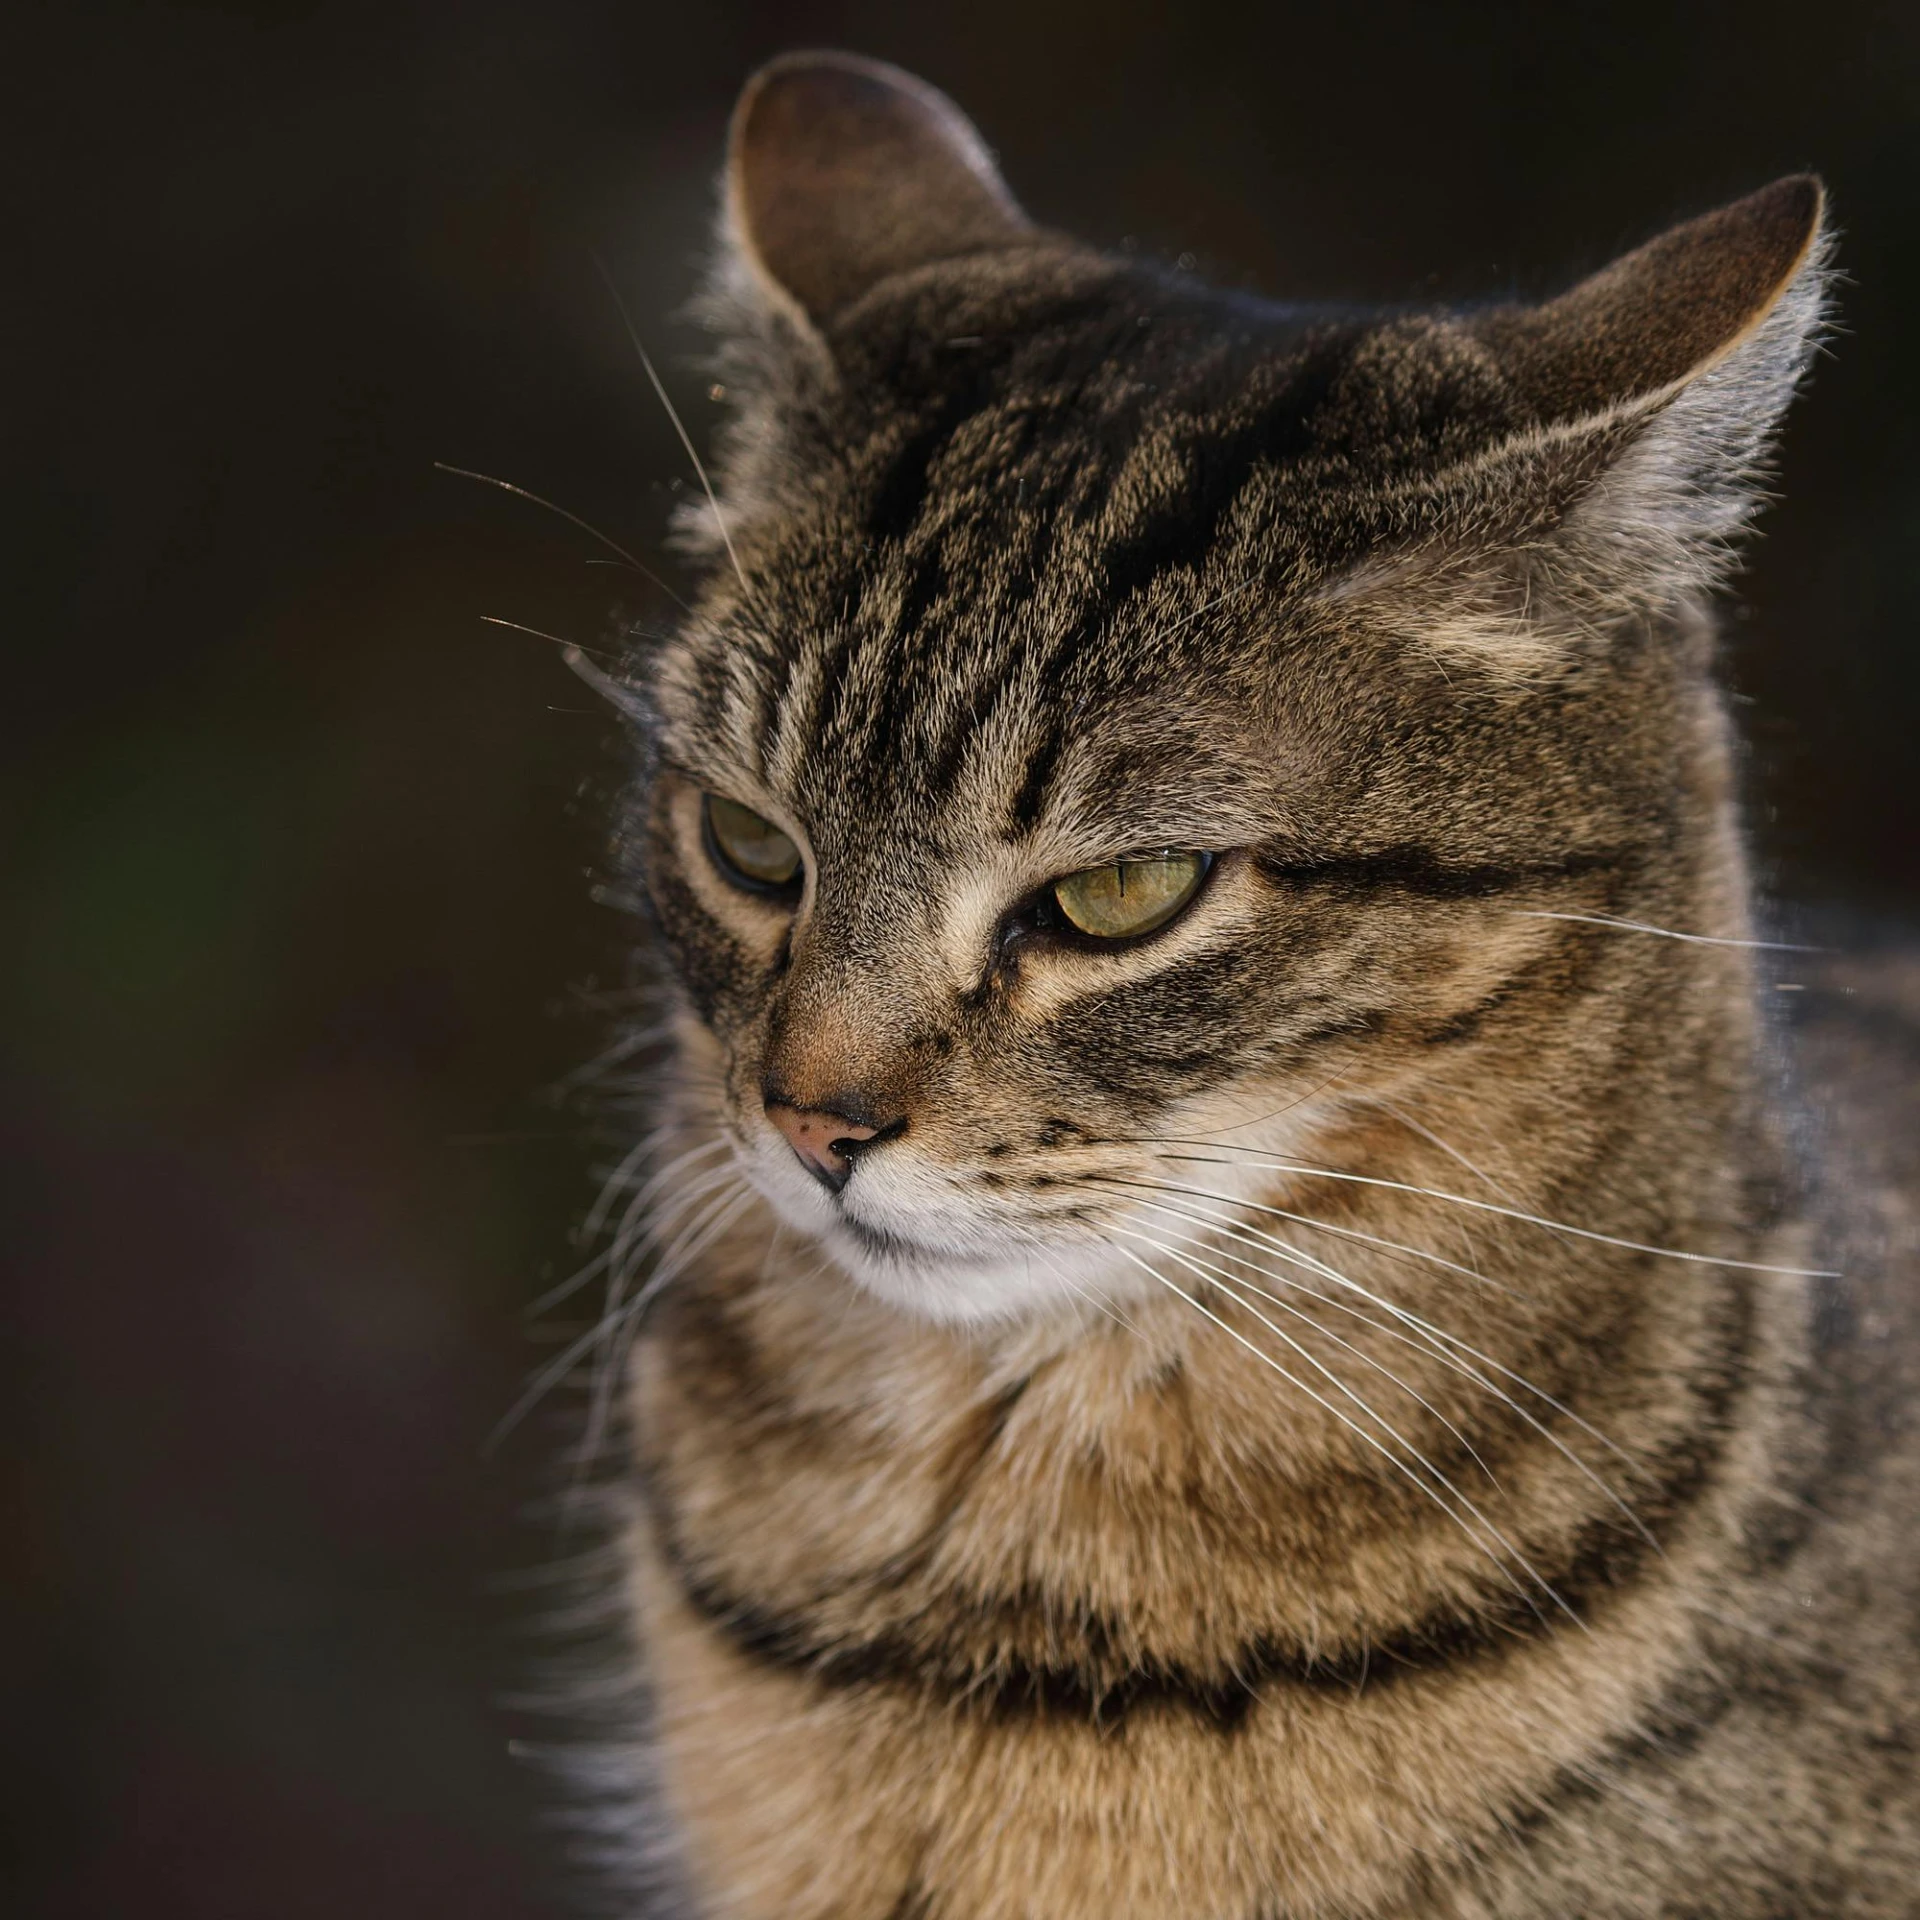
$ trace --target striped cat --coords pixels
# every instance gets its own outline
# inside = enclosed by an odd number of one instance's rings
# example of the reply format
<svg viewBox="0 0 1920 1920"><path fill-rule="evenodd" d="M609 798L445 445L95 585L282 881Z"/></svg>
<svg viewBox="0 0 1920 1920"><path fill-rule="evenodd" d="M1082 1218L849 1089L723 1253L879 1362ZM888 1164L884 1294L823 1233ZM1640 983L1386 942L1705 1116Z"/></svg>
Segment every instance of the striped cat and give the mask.
<svg viewBox="0 0 1920 1920"><path fill-rule="evenodd" d="M1820 330L1827 249L1819 184L1795 177L1673 230L1545 305L1372 315L1277 306L1091 249L1029 222L958 110L909 75L850 56L802 55L759 73L733 121L721 266L709 303L733 407L712 497L685 529L709 564L692 614L602 684L635 719L642 765L619 835L667 957L675 1059L658 1092L651 1273L614 1313L634 1336L626 1565L656 1800L679 1888L666 1910L734 1920L1639 1920L1920 1914L1915 1448L1897 1426L1913 1314L1891 1202L1855 1264L1807 1192L1765 1025L1709 601L1728 569L1773 432ZM1807 1058L1899 1095L1915 1061L1913 996L1888 992L1872 1044L1839 1018L1812 1023ZM1912 1182L1911 1150L1885 1117L1838 1141L1872 1186Z"/></svg>

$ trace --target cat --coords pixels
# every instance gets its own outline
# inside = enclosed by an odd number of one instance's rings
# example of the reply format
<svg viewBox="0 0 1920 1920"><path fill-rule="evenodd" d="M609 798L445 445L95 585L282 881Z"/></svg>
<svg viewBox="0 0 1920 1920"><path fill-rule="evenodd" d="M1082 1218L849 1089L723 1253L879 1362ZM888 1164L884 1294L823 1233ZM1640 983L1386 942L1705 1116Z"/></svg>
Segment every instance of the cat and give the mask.
<svg viewBox="0 0 1920 1920"><path fill-rule="evenodd" d="M654 1265L614 1313L632 1337L622 1551L650 1788L686 1913L746 1920L1580 1920L1920 1914L1915 1446L1899 1418L1912 1367L1911 1202L1914 1154L1899 1118L1834 1119L1827 1152L1864 1174L1849 1228L1814 1183L1763 988L1709 603L1728 576L1777 424L1822 331L1831 250L1820 184L1793 177L1682 225L1543 305L1366 314L1274 306L1035 226L958 108L912 76L852 55L800 54L760 71L732 121L719 264L705 305L732 414L684 536L704 566L698 603L599 682L632 718L639 766L616 843L658 930L673 1051L656 1089ZM1809 1019L1800 1072L1848 1074L1895 1104L1920 1055L1913 997L1897 976Z"/></svg>

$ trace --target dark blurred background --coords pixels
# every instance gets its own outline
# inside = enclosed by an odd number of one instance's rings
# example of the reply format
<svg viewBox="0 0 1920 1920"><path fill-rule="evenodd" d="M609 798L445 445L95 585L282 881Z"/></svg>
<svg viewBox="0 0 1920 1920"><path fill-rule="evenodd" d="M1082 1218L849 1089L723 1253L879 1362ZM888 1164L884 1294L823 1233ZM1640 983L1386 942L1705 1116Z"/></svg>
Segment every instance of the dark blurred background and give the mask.
<svg viewBox="0 0 1920 1920"><path fill-rule="evenodd" d="M490 1456L482 1445L542 1352L520 1310L565 1265L601 1147L555 1087L596 1049L627 966L628 923L589 897L619 752L608 720L542 641L482 622L485 614L584 639L663 604L562 518L434 469L443 460L543 493L650 559L687 471L593 261L605 258L697 435L714 415L684 324L729 99L755 62L789 44L849 44L920 69L972 110L1037 216L1277 293L1397 300L1545 290L1677 217L1809 164L1826 174L1844 233L1842 330L1787 435L1782 486L1729 634L1768 888L1788 910L1899 925L1916 909L1920 351L1920 8L1904 4L1161 6L1130 0L977 0L969 6L247 4L12 10L5 70L7 602L0 823L9 862L0 957L0 1121L7 1263L0 1544L1 1910L16 1916L526 1916L563 1911L565 1886L533 1776L510 1756L530 1603L504 1579L552 1544L522 1517L557 1439L538 1417Z"/></svg>

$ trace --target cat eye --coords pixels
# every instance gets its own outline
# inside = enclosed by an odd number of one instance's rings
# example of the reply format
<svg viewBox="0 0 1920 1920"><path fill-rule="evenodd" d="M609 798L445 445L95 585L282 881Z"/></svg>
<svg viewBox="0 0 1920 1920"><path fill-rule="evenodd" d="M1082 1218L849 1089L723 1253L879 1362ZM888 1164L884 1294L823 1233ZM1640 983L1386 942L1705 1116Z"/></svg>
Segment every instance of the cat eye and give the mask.
<svg viewBox="0 0 1920 1920"><path fill-rule="evenodd" d="M800 876L803 861L799 849L788 835L752 810L715 794L705 794L703 801L703 835L710 858L727 878L750 891L783 892L791 888Z"/></svg>
<svg viewBox="0 0 1920 1920"><path fill-rule="evenodd" d="M1125 860L1075 873L1053 884L1052 900L1072 928L1096 939L1115 940L1141 936L1165 925L1190 903L1212 863L1210 854L1169 852L1151 857Z"/></svg>

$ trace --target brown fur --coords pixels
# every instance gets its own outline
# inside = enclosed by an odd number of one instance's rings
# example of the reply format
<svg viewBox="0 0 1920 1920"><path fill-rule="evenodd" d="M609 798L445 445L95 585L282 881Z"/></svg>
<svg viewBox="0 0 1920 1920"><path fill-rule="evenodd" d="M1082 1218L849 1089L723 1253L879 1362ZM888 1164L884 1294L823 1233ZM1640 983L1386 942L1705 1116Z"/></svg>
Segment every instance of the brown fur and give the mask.
<svg viewBox="0 0 1920 1920"><path fill-rule="evenodd" d="M1912 1246L1898 1202L1853 1289L1821 1276L1840 1242L1806 1195L1767 1049L1724 723L1703 609L1819 311L1819 189L1790 181L1662 239L1545 309L1356 323L1218 302L1031 229L951 106L885 68L810 55L756 80L736 125L722 313L745 402L729 448L710 588L687 628L628 675L648 754L628 834L673 963L678 1059L663 1155L706 1150L740 1171L665 1204L663 1281L634 1353L631 1586L668 1816L691 1910L743 1920L1209 1920L1895 1916L1919 1911L1912 1449L1880 1424L1904 1394L1912 1306L1880 1280ZM1052 877L1160 845L1217 856L1193 908L1133 949L1076 947L1021 905ZM808 858L797 898L742 893L701 847L702 790L762 811ZM878 1130L832 1199L798 1168L762 1108L773 1096ZM1813 1058L1848 1070L1848 1029L1815 1021ZM1912 1170L1876 1135L1889 1192Z"/></svg>

